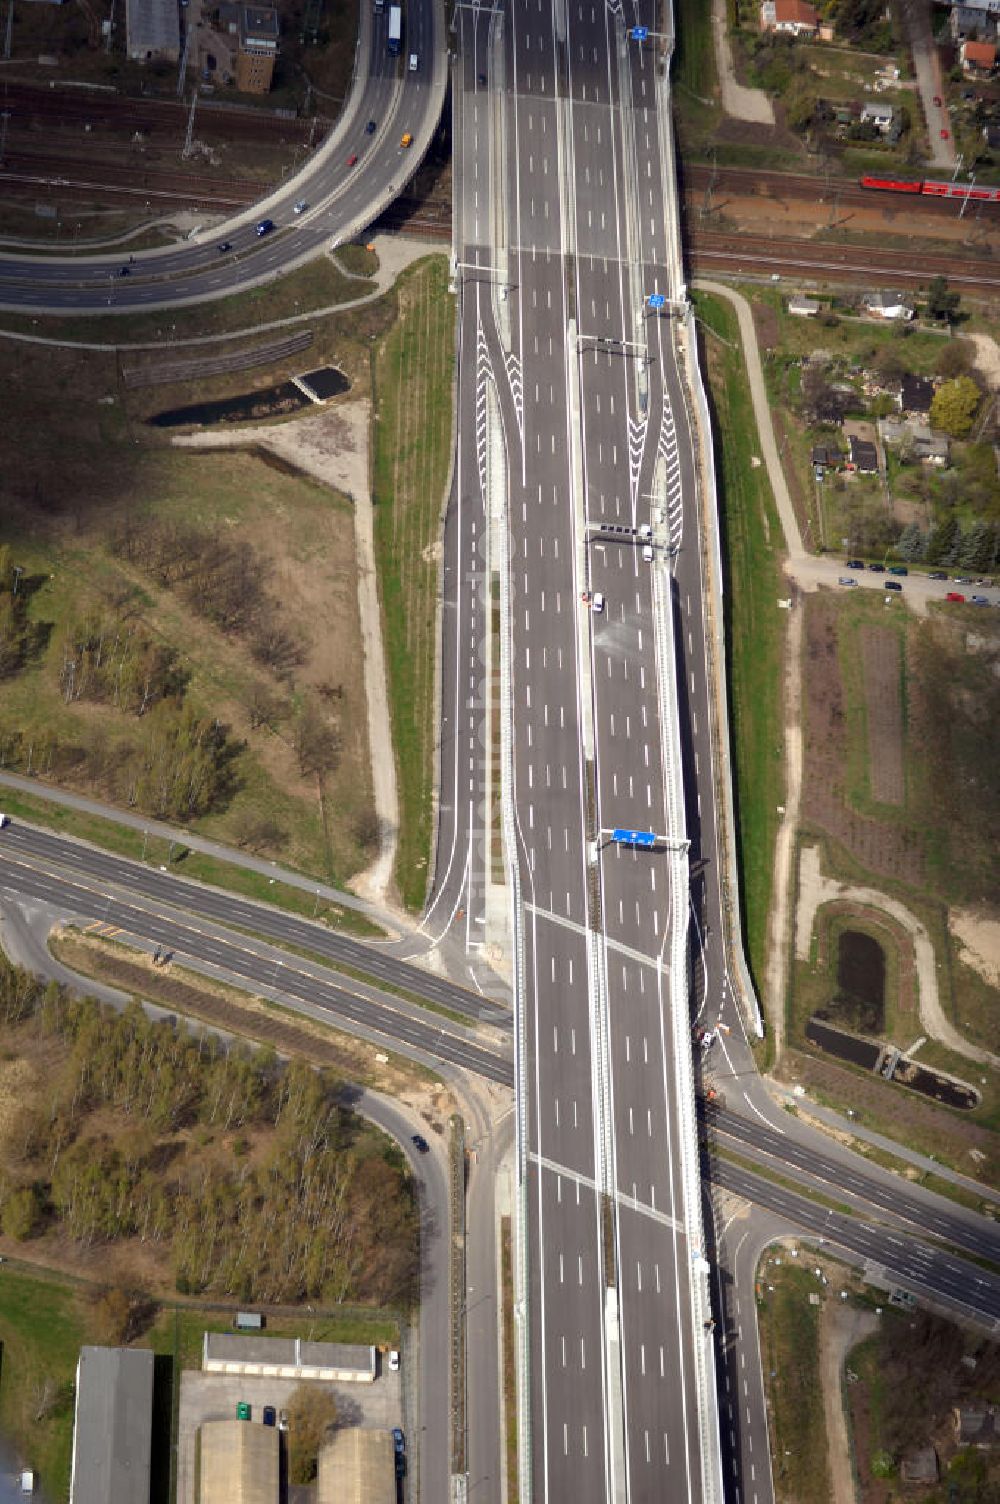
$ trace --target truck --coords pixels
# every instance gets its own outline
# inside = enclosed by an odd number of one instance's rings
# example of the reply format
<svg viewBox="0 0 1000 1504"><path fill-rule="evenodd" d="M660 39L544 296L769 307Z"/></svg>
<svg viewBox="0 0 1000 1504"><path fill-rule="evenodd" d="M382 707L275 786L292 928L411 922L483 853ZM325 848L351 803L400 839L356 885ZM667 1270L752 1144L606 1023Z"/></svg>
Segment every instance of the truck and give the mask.
<svg viewBox="0 0 1000 1504"><path fill-rule="evenodd" d="M401 9L399 5L391 5L389 13L388 46L388 55L393 56L399 56L401 49L402 25Z"/></svg>

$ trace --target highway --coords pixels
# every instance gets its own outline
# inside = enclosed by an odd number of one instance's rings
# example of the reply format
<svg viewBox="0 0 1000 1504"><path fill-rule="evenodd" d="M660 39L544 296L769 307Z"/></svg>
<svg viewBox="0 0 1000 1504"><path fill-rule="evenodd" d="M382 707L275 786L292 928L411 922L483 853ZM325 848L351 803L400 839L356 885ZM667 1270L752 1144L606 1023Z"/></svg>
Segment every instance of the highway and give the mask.
<svg viewBox="0 0 1000 1504"><path fill-rule="evenodd" d="M398 958L388 946L366 943L305 918L180 877L175 873L105 852L96 847L17 821L10 821L0 837L0 857L21 862L32 871L71 875L95 894L94 903L112 891L189 910L203 920L242 929L279 945L294 946L329 960L333 967L347 967L385 984L414 993L429 1002L464 1016L471 1022L510 1028L510 1012L433 972Z"/></svg>
<svg viewBox="0 0 1000 1504"><path fill-rule="evenodd" d="M531 1475L521 1486L535 1499L711 1499L716 1485L705 1473L698 1372L711 1339L693 1328L691 1220L679 1151L685 1130L675 1102L675 1026L669 998L669 943L687 929L687 895L673 884L670 860L606 850L593 862L595 829L626 823L669 833L671 821L662 767L677 729L660 727L660 674L673 678L673 663L659 663L651 571L635 541L582 548L588 522L645 523L654 473L681 471L664 369L671 357L658 320L649 326L649 371L644 403L631 354L636 290L625 268L638 261L647 290L668 289L653 55L626 49L621 16L580 6L546 9L529 0L496 16L462 13L455 113L455 215L463 369L457 490L463 509L462 537L489 530L489 568L500 586L503 713L509 738L508 851L516 853L520 1099L524 1113ZM470 777L448 816L449 846L474 855L478 789ZM482 660L473 657L471 617L457 658L461 697L482 684ZM474 758L479 727L471 718L456 739ZM607 611L592 614L581 600L583 590L604 592ZM626 205L627 184L644 181L641 205Z"/></svg>
<svg viewBox="0 0 1000 1504"><path fill-rule="evenodd" d="M67 918L110 926L164 949L180 964L233 978L252 991L262 987L319 1011L335 1023L427 1062L441 1061L505 1085L510 1082L511 1070L501 1050L492 1050L478 1042L470 1029L360 983L347 983L334 978L322 965L259 941L252 931L241 936L160 902L153 908L118 896L108 885L98 887L64 873L37 871L33 866L0 853L0 898L37 900Z"/></svg>
<svg viewBox="0 0 1000 1504"><path fill-rule="evenodd" d="M361 57L368 56L368 66L341 119L302 170L256 207L178 247L137 252L124 278L122 251L92 256L33 256L0 252L0 307L19 310L118 312L177 305L220 297L275 277L321 253L324 246L351 236L376 217L417 169L436 128L444 91L443 7L439 0L414 0L408 7L402 57L391 58L387 49L389 7L378 13L369 3L361 6ZM255 223L266 216L275 222L275 231L259 239ZM412 50L422 61L416 73L408 72L407 56ZM413 145L405 151L400 144L404 132L413 135ZM293 213L293 205L302 199L309 205L301 215ZM367 122L375 121L375 133L367 134Z"/></svg>

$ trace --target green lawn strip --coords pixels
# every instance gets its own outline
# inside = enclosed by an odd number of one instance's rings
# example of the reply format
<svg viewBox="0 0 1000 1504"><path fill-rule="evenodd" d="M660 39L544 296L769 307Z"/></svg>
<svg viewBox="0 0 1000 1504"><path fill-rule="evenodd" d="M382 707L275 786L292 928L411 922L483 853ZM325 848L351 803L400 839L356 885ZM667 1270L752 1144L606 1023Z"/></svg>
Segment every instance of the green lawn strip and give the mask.
<svg viewBox="0 0 1000 1504"><path fill-rule="evenodd" d="M0 1432L11 1440L18 1454L36 1469L47 1497L57 1502L69 1496L74 1406L73 1401L75 1371L80 1345L87 1340L86 1323L76 1287L58 1277L8 1259L0 1269L0 1343L3 1349L0 1370Z"/></svg>
<svg viewBox="0 0 1000 1504"><path fill-rule="evenodd" d="M331 929L344 930L363 938L385 938L385 932L361 913L323 899L317 904L316 896L275 879L156 836L145 839L142 832L108 819L0 786L0 806L7 814L88 842L114 854L141 861L154 868L166 866L189 879L325 923ZM182 890L178 890L178 907L184 907Z"/></svg>
<svg viewBox="0 0 1000 1504"><path fill-rule="evenodd" d="M743 362L736 314L722 301L697 292L694 296L698 317L708 332L704 338L706 378L712 409L725 580L724 602L731 731L734 749L736 830L748 962L759 988L765 975L767 922L772 893L774 848L784 790L782 698L781 687L784 619L775 602L785 592L777 558L781 535L766 470L750 463L761 451Z"/></svg>
<svg viewBox="0 0 1000 1504"><path fill-rule="evenodd" d="M810 1304L809 1296L822 1291L812 1273L790 1261L779 1266L758 1270L757 1312L764 1379L770 1419L772 1466L776 1500L805 1504L828 1504L830 1493L826 1429L819 1365L820 1307Z"/></svg>
<svg viewBox="0 0 1000 1504"><path fill-rule="evenodd" d="M454 358L454 304L448 291L445 259L436 256L416 265L399 282L400 318L376 348L373 372L373 493L375 508L375 542L400 813L395 879L405 906L416 912L423 906L430 858L434 761L436 608L439 572L433 548L439 540L441 507L450 464L452 440L452 382Z"/></svg>
<svg viewBox="0 0 1000 1504"><path fill-rule="evenodd" d="M41 337L84 343L116 344L201 337L245 331L285 318L360 299L375 291L374 284L347 277L328 258L320 257L300 268L257 287L222 298L150 313L102 313L101 317L28 315L5 313L0 316L0 329L35 334ZM176 293L184 282L175 278L165 283L165 292ZM113 301L115 284L111 282L109 294Z"/></svg>

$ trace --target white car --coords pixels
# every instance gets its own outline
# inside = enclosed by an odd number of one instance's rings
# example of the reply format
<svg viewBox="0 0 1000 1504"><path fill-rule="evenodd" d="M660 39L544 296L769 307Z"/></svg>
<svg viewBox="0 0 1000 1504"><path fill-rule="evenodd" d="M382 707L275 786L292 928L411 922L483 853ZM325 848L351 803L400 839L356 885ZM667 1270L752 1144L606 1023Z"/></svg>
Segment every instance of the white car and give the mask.
<svg viewBox="0 0 1000 1504"><path fill-rule="evenodd" d="M293 211L296 215L300 215L305 212L308 207L308 203L305 199L301 199L293 205Z"/></svg>
<svg viewBox="0 0 1000 1504"><path fill-rule="evenodd" d="M595 592L592 598L592 608L594 612L599 614L604 611L605 599L601 592Z"/></svg>
<svg viewBox="0 0 1000 1504"><path fill-rule="evenodd" d="M6 826L8 822L8 816L4 813L0 811L0 829Z"/></svg>
<svg viewBox="0 0 1000 1504"><path fill-rule="evenodd" d="M390 1350L388 1356L388 1367L391 1372L398 1372L400 1368L400 1353L396 1350Z"/></svg>

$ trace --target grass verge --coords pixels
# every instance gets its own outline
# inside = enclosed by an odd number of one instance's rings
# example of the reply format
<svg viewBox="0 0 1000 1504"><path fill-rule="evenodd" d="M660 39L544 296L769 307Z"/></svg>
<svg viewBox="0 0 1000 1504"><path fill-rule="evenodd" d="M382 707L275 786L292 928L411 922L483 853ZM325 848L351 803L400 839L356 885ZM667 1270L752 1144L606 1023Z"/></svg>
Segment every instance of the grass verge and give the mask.
<svg viewBox="0 0 1000 1504"><path fill-rule="evenodd" d="M373 368L373 495L375 510L375 541L400 813L395 879L403 902L413 912L422 908L427 885L431 843L434 763L436 614L440 517L452 452L452 388L454 364L454 301L448 291L446 259L437 255L417 264L398 284L399 318L376 347Z"/></svg>
<svg viewBox="0 0 1000 1504"><path fill-rule="evenodd" d="M86 1338L84 1317L72 1287L7 1261L0 1276L0 1342L2 1346L2 1381L0 1385L0 1430L12 1443L18 1455L36 1469L47 1496L54 1500L68 1498L72 1447L74 1377L79 1348Z"/></svg>
<svg viewBox="0 0 1000 1504"><path fill-rule="evenodd" d="M728 687L736 780L734 790L740 882L748 962L759 991L765 975L767 923L772 894L774 849L784 788L782 693L783 620L775 604L783 589L777 554L780 530L766 469L751 462L760 449L735 312L718 299L696 292L695 305L704 336L703 363L712 415L725 578L725 617Z"/></svg>
<svg viewBox="0 0 1000 1504"><path fill-rule="evenodd" d="M785 1264L778 1268L768 1268L766 1282L762 1270L758 1272L757 1299L761 1352L770 1423L773 1477L776 1500L803 1504L826 1504L830 1497L825 1426L819 1362L820 1306L810 1304L809 1296L817 1293L817 1281L807 1270Z"/></svg>
<svg viewBox="0 0 1000 1504"><path fill-rule="evenodd" d="M154 867L165 866L184 877L324 923L328 927L365 938L385 938L385 932L358 911L332 903L256 871L196 851L182 844L150 835L105 818L3 787L0 791L0 803L7 814L85 841L117 855L141 861Z"/></svg>

